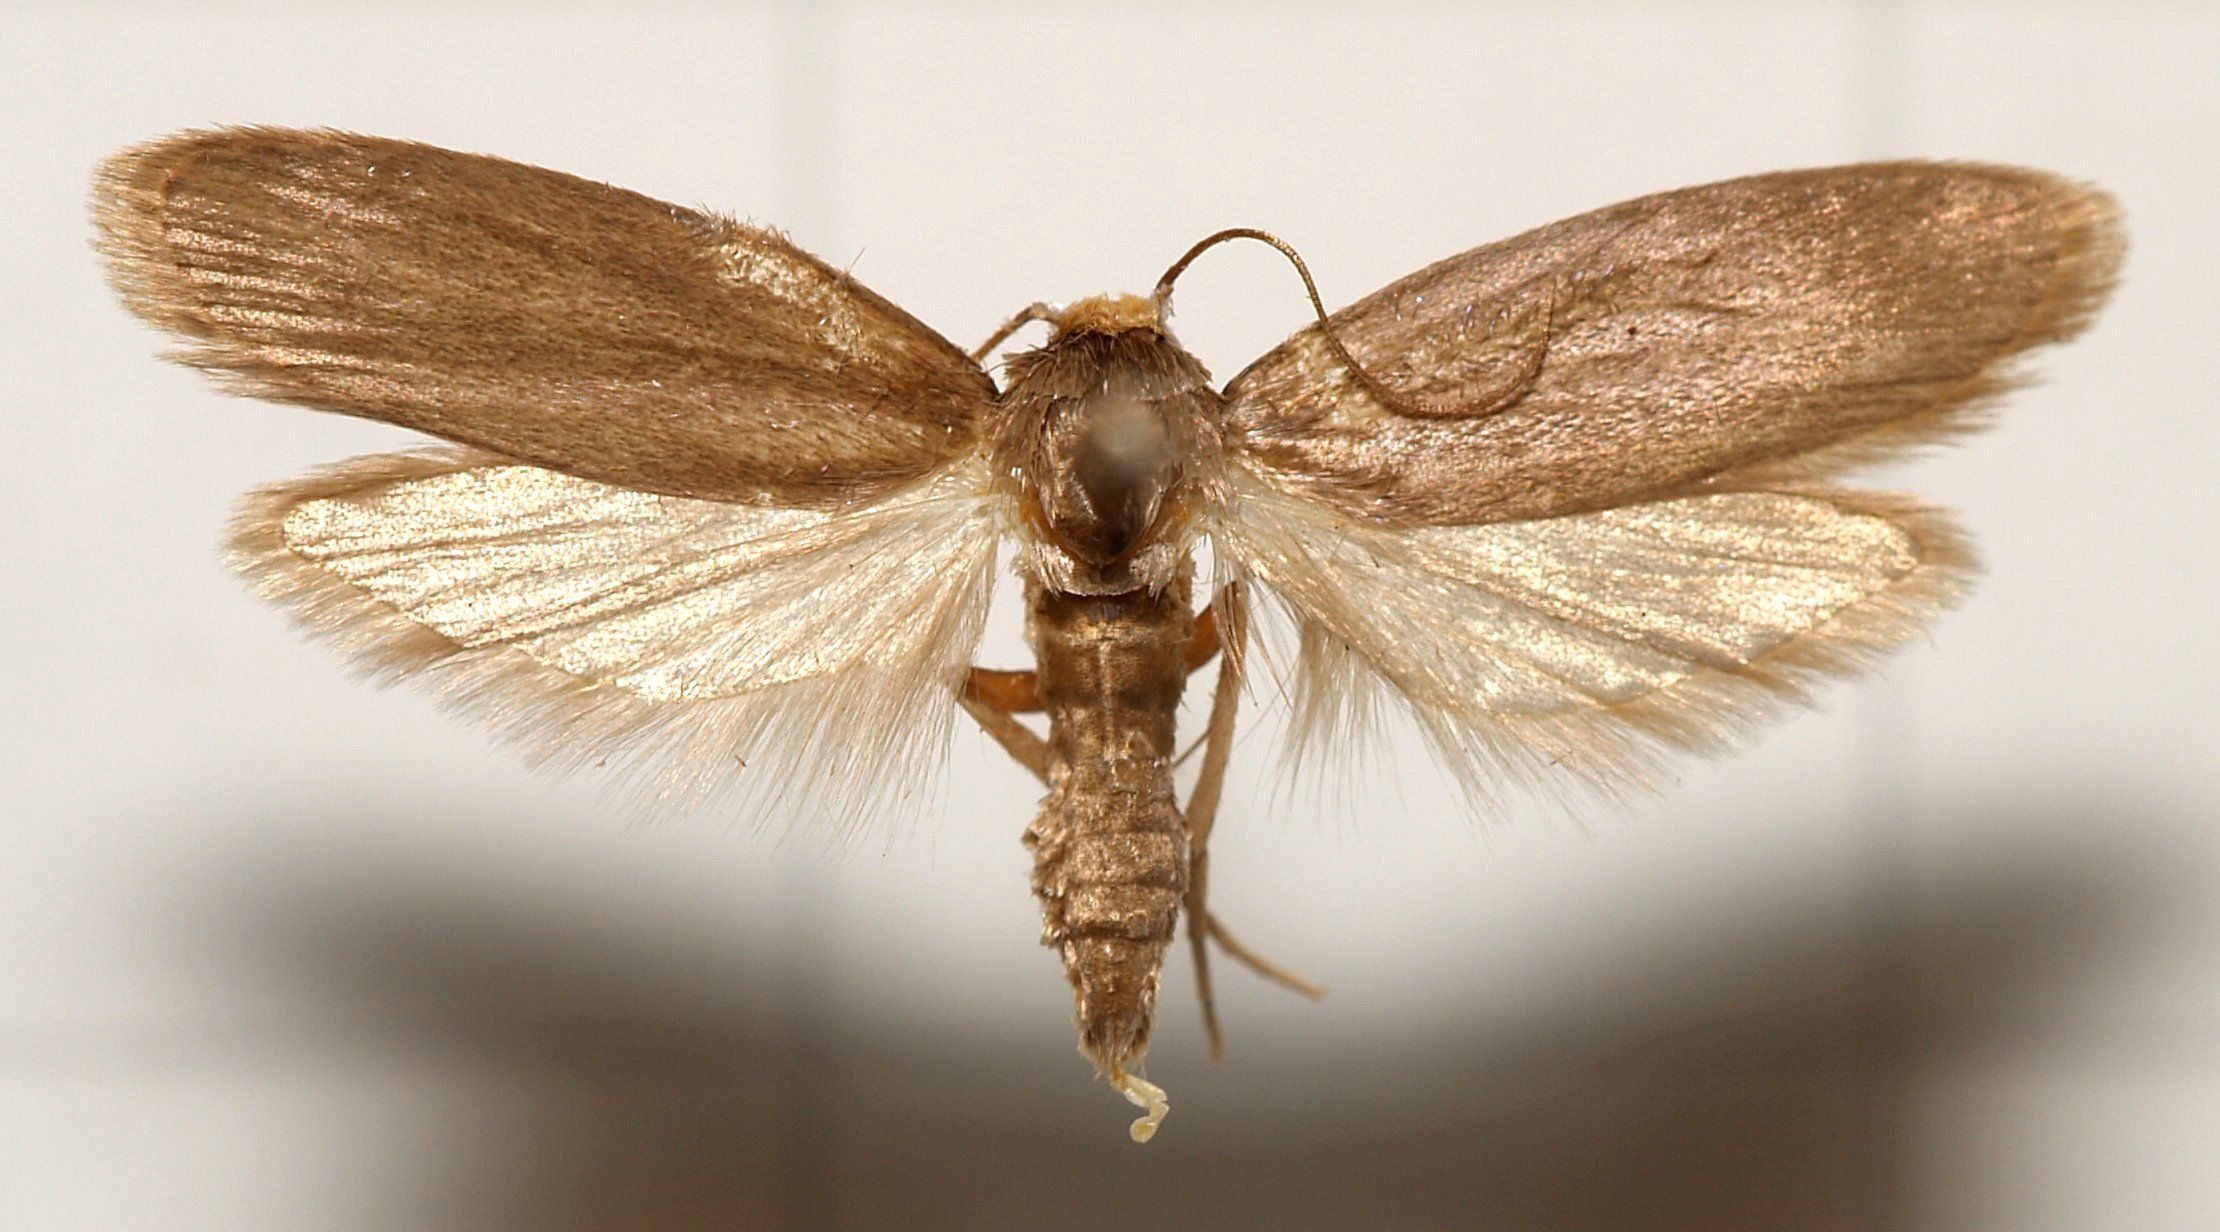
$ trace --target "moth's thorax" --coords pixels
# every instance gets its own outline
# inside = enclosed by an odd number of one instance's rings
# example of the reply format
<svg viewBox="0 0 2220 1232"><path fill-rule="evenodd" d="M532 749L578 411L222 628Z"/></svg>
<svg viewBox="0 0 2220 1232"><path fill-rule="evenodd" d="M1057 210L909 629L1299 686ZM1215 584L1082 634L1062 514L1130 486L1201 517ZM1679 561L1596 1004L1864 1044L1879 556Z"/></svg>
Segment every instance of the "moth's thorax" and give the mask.
<svg viewBox="0 0 2220 1232"><path fill-rule="evenodd" d="M1223 400L1211 386L1208 372L1163 329L1157 302L1137 297L1104 297L1076 302L1059 315L1049 343L1010 361L996 452L997 469L1013 485L1027 533L1019 567L1053 589L1070 593L1109 594L1164 587L1187 556L1202 512L1217 500Z"/></svg>

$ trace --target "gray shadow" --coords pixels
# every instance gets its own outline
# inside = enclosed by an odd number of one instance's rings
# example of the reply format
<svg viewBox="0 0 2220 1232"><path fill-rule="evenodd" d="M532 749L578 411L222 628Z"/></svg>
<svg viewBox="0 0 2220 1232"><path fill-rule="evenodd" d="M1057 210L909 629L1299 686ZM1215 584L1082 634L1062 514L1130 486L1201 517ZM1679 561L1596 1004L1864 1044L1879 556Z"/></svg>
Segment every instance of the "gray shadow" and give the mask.
<svg viewBox="0 0 2220 1232"><path fill-rule="evenodd" d="M1183 1083L1181 1110L1149 1149L1126 1145L1102 1102L1074 1098L1086 1078L1061 1037L1022 1049L832 1015L801 937L758 956L659 924L590 915L576 903L487 901L462 884L403 884L247 862L254 891L224 897L226 943L384 1046L469 1069L491 1093L464 1129L427 1122L422 1152L362 1181L421 1206L423 1226L500 1230L891 1229L1366 1229L1885 1230L1920 1226L1913 1184L1931 1185L1939 1161L1919 1158L1915 1119L1937 1066L2041 1030L2043 992L2116 957L2159 892L2163 863L2093 838L2154 831L2099 794L1999 804L2038 833L2067 822L2094 836L2081 851L2000 850L1874 915L1847 962L1838 925L1784 907L1711 905L1714 917L1687 922L1705 954L1702 975L1644 1002L1567 977L1564 1001L1539 1019L1325 1055L1264 1042Z"/></svg>

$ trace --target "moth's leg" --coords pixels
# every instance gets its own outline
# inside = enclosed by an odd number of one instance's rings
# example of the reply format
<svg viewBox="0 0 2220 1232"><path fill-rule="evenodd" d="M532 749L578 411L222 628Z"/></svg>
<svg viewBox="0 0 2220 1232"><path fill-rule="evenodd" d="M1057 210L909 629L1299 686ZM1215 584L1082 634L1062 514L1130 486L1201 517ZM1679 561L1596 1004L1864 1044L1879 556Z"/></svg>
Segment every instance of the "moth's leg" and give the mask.
<svg viewBox="0 0 2220 1232"><path fill-rule="evenodd" d="M1045 708L1039 693L1037 673L973 667L970 672L964 696L1003 714L1037 713ZM1219 652L1220 644L1214 605L1198 614L1194 631L1185 650L1185 669L1191 674L1207 664Z"/></svg>
<svg viewBox="0 0 2220 1232"><path fill-rule="evenodd" d="M1213 1059L1222 1054L1222 1038L1216 1013L1207 944L1213 940L1231 957L1267 979L1314 999L1325 996L1325 989L1262 958L1233 938L1207 909L1208 844L1221 798L1232 746L1239 697L1246 629L1246 610L1239 582L1229 583L1198 621L1198 632L1208 623L1214 641L1227 650L1214 691L1209 721L1203 741L1203 765L1185 811L1190 849L1189 877L1185 900L1189 923L1188 932L1205 1032ZM1198 655L1192 644L1188 653L1191 669L1212 657L1208 650Z"/></svg>
<svg viewBox="0 0 2220 1232"><path fill-rule="evenodd" d="M959 699L964 710L1022 766L1045 784L1048 780L1049 752L1047 742L1013 716L1015 711L1041 709L1033 673L975 669ZM1011 699L1021 702L1030 697L1031 705L1009 705Z"/></svg>
<svg viewBox="0 0 2220 1232"><path fill-rule="evenodd" d="M1053 322L1057 316L1056 311L1045 302L1035 302L1015 314L992 334L986 341L970 353L970 358L976 363L983 363L996 347L1025 325L1035 321Z"/></svg>
<svg viewBox="0 0 2220 1232"><path fill-rule="evenodd" d="M1217 608L1213 603L1197 614L1196 624L1185 652L1186 672L1191 675L1205 666L1218 654L1220 647L1217 625ZM1185 766L1206 744L1205 737L1198 736L1172 762L1175 771Z"/></svg>
<svg viewBox="0 0 2220 1232"><path fill-rule="evenodd" d="M967 698L977 698L984 704L1007 714L1041 712L1045 707L1039 693L1036 673L1028 671L1013 671L973 667L964 692Z"/></svg>
<svg viewBox="0 0 2220 1232"><path fill-rule="evenodd" d="M1237 583L1231 583L1223 594L1197 615L1193 631L1185 651L1185 670L1191 674L1208 664L1220 651L1222 643L1220 625L1223 618L1219 614L1221 605L1239 606Z"/></svg>
<svg viewBox="0 0 2220 1232"><path fill-rule="evenodd" d="M1207 942L1215 930L1207 911L1208 842L1222 794L1239 691L1239 654L1228 653L1221 667L1203 742L1204 759L1200 774L1184 812L1188 826L1189 866L1184 905L1188 916L1188 935L1202 1020L1211 1057L1215 1060L1223 1054L1223 1039L1216 1011ZM1213 621L1227 638L1236 635L1242 622L1235 615L1234 582L1206 610L1217 613L1223 604L1226 614Z"/></svg>

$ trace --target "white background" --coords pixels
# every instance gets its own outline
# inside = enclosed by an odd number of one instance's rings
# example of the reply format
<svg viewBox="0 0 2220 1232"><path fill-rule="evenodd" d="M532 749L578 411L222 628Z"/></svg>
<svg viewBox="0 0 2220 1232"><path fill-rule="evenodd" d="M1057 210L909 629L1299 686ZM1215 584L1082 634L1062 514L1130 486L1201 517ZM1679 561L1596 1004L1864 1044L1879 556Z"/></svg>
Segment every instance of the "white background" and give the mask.
<svg viewBox="0 0 2220 1232"><path fill-rule="evenodd" d="M887 1228L2187 1229L2220 1217L2220 786L2216 786L2214 207L2220 196L2220 11L2187 3L1767 3L1182 5L441 5L15 5L0 18L0 411L6 421L0 862L0 1229ZM1146 1150L1072 1050L1066 991L1025 888L1033 786L979 736L960 735L942 807L889 842L834 856L721 816L643 827L587 779L548 781L416 692L367 690L225 574L217 550L234 495L323 461L410 444L399 430L221 397L112 302L86 243L85 181L98 156L179 128L228 122L331 125L505 155L775 224L967 346L1022 303L1145 287L1194 238L1225 225L1267 226L1301 246L1336 304L1469 245L1639 193L1760 170L1910 154L2026 162L2105 184L2125 203L2132 254L2114 305L1983 438L1881 477L1961 511L1989 565L1974 598L1886 671L1650 800L1565 819L1511 794L1476 828L1419 769L1342 796L1277 778L1269 712L1243 746L1216 850L1216 901L1249 941L1334 987L1318 1006L1221 971L1229 1056L1206 1062L1180 956L1151 1065L1176 1111ZM1295 280L1268 251L1238 247L1212 255L1181 284L1181 336L1223 377L1307 319ZM1004 618L993 661L1021 656Z"/></svg>

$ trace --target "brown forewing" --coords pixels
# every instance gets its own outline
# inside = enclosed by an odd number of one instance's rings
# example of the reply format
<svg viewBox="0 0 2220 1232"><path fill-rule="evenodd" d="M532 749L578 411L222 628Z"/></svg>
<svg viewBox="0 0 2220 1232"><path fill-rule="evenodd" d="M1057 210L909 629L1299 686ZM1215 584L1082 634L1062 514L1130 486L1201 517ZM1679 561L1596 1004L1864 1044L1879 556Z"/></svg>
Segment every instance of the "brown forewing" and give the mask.
<svg viewBox="0 0 2220 1232"><path fill-rule="evenodd" d="M824 507L874 497L930 472L971 446L995 392L984 371L931 329L773 233L564 174L423 145L324 131L233 129L178 135L110 158L97 177L96 213L116 282L134 312L194 343L180 358L224 376L242 392L399 424L585 478L669 495Z"/></svg>
<svg viewBox="0 0 2220 1232"><path fill-rule="evenodd" d="M1641 198L1469 251L1409 276L1331 317L1332 326L1388 396L1385 401L1337 360L1314 325L1259 360L1228 385L1227 452L1263 476L1349 512L1396 524L1470 524L1563 515L1669 496L1715 476L1803 476L1963 426L1965 410L1999 386L2003 361L2024 349L2076 333L2106 293L2119 261L2115 209L2104 194L2036 171L1967 164L1889 163L1763 175Z"/></svg>

